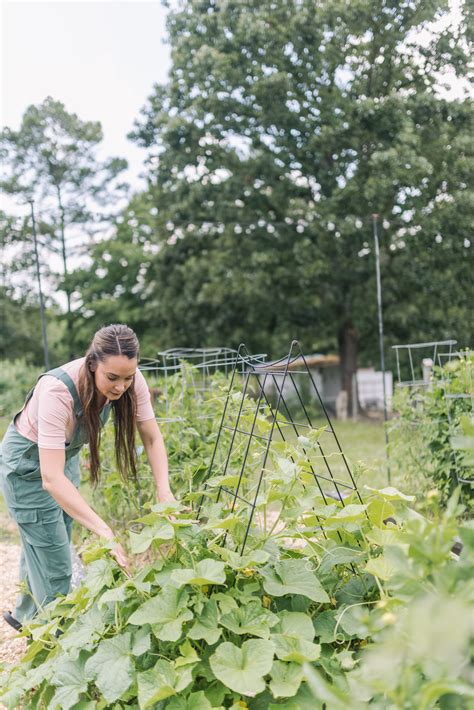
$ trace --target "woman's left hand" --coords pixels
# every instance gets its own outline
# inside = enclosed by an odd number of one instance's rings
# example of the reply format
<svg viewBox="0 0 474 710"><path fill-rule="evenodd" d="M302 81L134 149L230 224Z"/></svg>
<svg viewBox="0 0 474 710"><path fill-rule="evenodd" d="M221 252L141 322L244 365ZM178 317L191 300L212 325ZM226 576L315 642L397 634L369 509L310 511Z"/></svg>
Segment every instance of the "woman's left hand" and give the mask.
<svg viewBox="0 0 474 710"><path fill-rule="evenodd" d="M158 502L161 503L170 503L177 502L172 492L168 488L168 490L158 492Z"/></svg>

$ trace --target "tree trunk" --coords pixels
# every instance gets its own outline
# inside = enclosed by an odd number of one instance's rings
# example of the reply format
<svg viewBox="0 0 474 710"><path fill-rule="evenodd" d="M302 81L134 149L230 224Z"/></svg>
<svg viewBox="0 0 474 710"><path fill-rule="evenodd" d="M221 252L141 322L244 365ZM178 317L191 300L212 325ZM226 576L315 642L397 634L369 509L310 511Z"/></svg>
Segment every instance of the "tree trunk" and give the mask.
<svg viewBox="0 0 474 710"><path fill-rule="evenodd" d="M341 362L341 388L347 392L348 410L348 416L352 416L353 406L353 380L357 371L358 341L358 332L351 319L347 319L343 324L338 335L340 360Z"/></svg>

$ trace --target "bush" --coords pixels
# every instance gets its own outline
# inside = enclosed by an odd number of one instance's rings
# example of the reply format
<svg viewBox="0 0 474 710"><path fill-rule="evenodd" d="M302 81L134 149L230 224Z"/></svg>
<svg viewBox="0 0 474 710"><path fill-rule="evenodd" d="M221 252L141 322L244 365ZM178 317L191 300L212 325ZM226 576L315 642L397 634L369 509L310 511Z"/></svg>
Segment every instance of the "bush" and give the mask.
<svg viewBox="0 0 474 710"><path fill-rule="evenodd" d="M141 520L142 532L130 534L131 551L149 556L132 577L127 577L103 547L88 550L88 573L83 586L48 606L29 628L34 640L23 660L4 677L1 701L9 708L61 710L98 710L127 708L165 710L228 708L304 710L360 710L369 703L378 708L399 707L433 708L440 697L444 708L467 709L471 694L468 658L474 635L474 604L470 590L474 559L473 528L465 527L460 530L465 547L459 560L449 552L457 531L455 499L444 514L433 508L431 520L409 510L407 497L394 489L368 490L365 505L350 501L345 507L335 503L325 507L317 491L303 491L296 480L292 487L303 512L298 522L281 515L283 527L263 536L255 524L243 556L237 553L245 528L243 509L231 517L223 507L200 524L178 504L156 505ZM399 521L396 525L382 523L389 513ZM322 521L326 535L319 534Z"/></svg>
<svg viewBox="0 0 474 710"><path fill-rule="evenodd" d="M429 387L399 389L394 400L394 408L398 415L390 424L390 459L394 472L423 498L430 489L435 488L441 494L441 502L444 506L461 480L474 480L474 424L472 417L473 378L474 356L465 356L447 363L443 368L436 368ZM467 513L471 514L474 508L474 489L472 483L463 483L462 488L462 501L466 507ZM463 395L456 399L448 395Z"/></svg>
<svg viewBox="0 0 474 710"><path fill-rule="evenodd" d="M45 370L28 364L25 359L18 359L13 361L7 360L0 361L0 416L11 418L20 410L29 391L35 385L38 375Z"/></svg>

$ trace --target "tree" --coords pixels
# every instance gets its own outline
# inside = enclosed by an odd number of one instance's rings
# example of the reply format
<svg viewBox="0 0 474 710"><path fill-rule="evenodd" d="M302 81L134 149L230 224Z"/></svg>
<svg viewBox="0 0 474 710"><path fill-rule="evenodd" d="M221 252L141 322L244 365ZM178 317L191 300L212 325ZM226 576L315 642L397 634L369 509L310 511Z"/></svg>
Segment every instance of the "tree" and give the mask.
<svg viewBox="0 0 474 710"><path fill-rule="evenodd" d="M462 313L467 300L456 280L467 264L466 216L458 214L453 230L448 231L458 204L468 200L463 166L473 153L468 131L472 112L469 102L441 99L437 87L440 70L448 68L461 76L467 63L465 44L466 26L432 31L430 42L422 43L422 31L447 12L448 3L441 0L389 0L319 3L308 0L221 3L214 0L192 0L170 13L168 24L173 64L168 85L156 86L131 137L149 149L148 176L156 214L157 251L145 276L149 297L149 323L183 345L248 342L251 347L278 355L291 337L300 337L308 349L339 345L343 370L343 387L349 391L362 336L365 353L376 350L375 292L370 217L376 211L383 218L382 253L386 299L395 323L408 309L411 335L423 318L424 332L435 332L439 325L439 310L448 297ZM450 274L432 274L429 269L440 262L451 244L461 259L450 261ZM437 283L430 312L424 311L427 298L418 292ZM449 218L442 208L443 194L455 204ZM412 293L412 267L416 266L418 290ZM454 176L449 173L452 161L460 168ZM443 234L442 250L438 248L437 233Z"/></svg>
<svg viewBox="0 0 474 710"><path fill-rule="evenodd" d="M149 193L135 195L125 209L113 222L113 238L100 241L91 248L90 255L91 265L74 271L70 283L77 300L77 313L80 317L76 322L74 337L76 353L85 348L95 330L110 322L124 322L134 329L141 340L142 352L152 352L158 350L160 334L150 329L148 321L150 308L147 304L147 290L144 284L144 276L148 270L153 251L153 206Z"/></svg>
<svg viewBox="0 0 474 710"><path fill-rule="evenodd" d="M19 131L5 127L0 136L0 153L4 167L0 186L6 193L17 196L23 201L34 200L40 226L49 249L59 254L64 274L59 287L66 293L68 337L72 345L73 330L70 276L70 257L81 252L73 248L72 241L79 236L82 254L86 245L85 236L92 237L110 221L110 207L126 189L126 185L120 183L118 178L127 165L126 161L115 157L102 162L97 156L97 149L103 137L100 122L83 121L75 114L67 112L63 104L48 97L41 105L28 107L23 116ZM15 232L10 232L11 242L15 237Z"/></svg>

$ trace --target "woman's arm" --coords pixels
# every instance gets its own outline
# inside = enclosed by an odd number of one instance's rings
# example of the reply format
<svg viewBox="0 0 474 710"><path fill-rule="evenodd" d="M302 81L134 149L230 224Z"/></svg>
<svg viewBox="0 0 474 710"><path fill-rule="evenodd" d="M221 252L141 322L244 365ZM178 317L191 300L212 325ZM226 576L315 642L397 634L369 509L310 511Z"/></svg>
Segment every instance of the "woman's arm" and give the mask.
<svg viewBox="0 0 474 710"><path fill-rule="evenodd" d="M64 474L65 464L65 449L44 449L40 448L39 452L42 486L56 501L62 509L78 522L94 533L109 540L115 538L112 530L88 504L74 485ZM125 553L121 545L117 545L112 552L121 566L128 570L128 564Z"/></svg>
<svg viewBox="0 0 474 710"><path fill-rule="evenodd" d="M144 446L151 469L156 483L158 494L158 501L163 502L174 501L175 499L171 491L169 483L167 454L161 432L155 419L151 419L137 423L137 427Z"/></svg>

